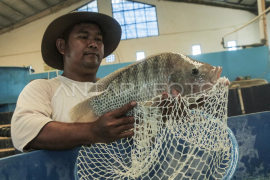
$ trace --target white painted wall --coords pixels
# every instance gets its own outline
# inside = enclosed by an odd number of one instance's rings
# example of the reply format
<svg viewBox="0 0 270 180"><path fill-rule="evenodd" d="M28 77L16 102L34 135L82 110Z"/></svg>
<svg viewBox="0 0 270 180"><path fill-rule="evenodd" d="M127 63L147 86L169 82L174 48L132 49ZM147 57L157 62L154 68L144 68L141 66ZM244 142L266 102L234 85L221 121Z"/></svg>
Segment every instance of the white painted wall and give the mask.
<svg viewBox="0 0 270 180"><path fill-rule="evenodd" d="M247 11L193 4L152 0L140 0L136 2L143 2L155 5L158 18L159 32L160 36L126 40L122 40L118 48L114 53L116 56L116 63L128 62L136 60L136 52L141 51L145 51L146 56L162 52L177 52L189 55L191 53L191 45L200 44L202 48L202 53L206 53L224 51L221 42L222 36L240 27L256 16ZM43 63L40 50L42 36L46 28L51 21L57 17L69 12L92 0L82 0L82 1L62 10L7 33L0 35L0 66L27 66L31 65L37 72L43 72ZM236 40L239 45L255 43L259 43L260 41L258 21L241 30L225 38L225 41L232 40ZM112 9L110 4L110 0L98 0L99 12L110 15L112 15ZM108 64L103 60L102 65Z"/></svg>

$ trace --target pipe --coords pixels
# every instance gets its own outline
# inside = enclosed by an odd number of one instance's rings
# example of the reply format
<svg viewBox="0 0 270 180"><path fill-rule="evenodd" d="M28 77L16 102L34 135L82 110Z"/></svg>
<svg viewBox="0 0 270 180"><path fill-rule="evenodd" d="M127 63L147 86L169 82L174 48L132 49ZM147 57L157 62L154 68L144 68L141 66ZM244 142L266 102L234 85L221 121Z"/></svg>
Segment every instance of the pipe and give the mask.
<svg viewBox="0 0 270 180"><path fill-rule="evenodd" d="M259 26L260 30L259 28L260 34L260 38L262 39L266 38L264 37L263 26L263 16L261 16L259 22ZM261 14L262 12L262 1L261 0L257 0L257 2L258 14Z"/></svg>
<svg viewBox="0 0 270 180"><path fill-rule="evenodd" d="M262 41L266 41L265 44L267 47L268 45L268 41L267 30L267 26L266 15L265 13L262 17L263 25L264 39L261 39L261 43ZM260 0L262 1L262 11L265 11L265 1L264 0Z"/></svg>
<svg viewBox="0 0 270 180"><path fill-rule="evenodd" d="M268 46L266 23L266 14L269 10L270 12L270 7L268 7L265 11L265 5L264 0L258 0L258 7L259 15L254 18L246 24L243 26L237 29L230 33L229 33L222 37L222 41L221 44L222 44L224 49L227 49L231 47L226 47L225 44L224 38L229 35L235 32L236 32L252 23L259 18L261 18L260 23L260 29L261 43L256 43L248 45L234 46L238 48L240 47L244 48L251 47L257 47L266 45ZM261 17L262 16L264 17Z"/></svg>
<svg viewBox="0 0 270 180"><path fill-rule="evenodd" d="M268 7L268 8L256 17L243 26L237 29L230 33L229 33L222 37L223 38L235 32L236 32L241 29L245 27L253 22L263 15L269 11L270 11L270 7Z"/></svg>
<svg viewBox="0 0 270 180"><path fill-rule="evenodd" d="M241 88L239 84L237 84L237 89L240 103L242 114L245 114L245 110L242 96L241 89Z"/></svg>

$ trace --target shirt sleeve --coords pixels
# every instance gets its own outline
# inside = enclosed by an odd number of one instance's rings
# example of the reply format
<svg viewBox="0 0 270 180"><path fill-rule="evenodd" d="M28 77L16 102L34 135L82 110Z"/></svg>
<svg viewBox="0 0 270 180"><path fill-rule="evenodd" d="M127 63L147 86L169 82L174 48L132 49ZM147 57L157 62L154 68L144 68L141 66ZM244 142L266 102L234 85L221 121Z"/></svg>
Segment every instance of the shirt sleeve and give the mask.
<svg viewBox="0 0 270 180"><path fill-rule="evenodd" d="M39 79L33 81L26 86L23 90L19 96L16 107L11 122L11 135L14 147L19 150L23 152L23 149L30 141L36 137L44 126L48 123L52 121L51 116L52 118L51 94L52 89L50 85L47 80Z"/></svg>

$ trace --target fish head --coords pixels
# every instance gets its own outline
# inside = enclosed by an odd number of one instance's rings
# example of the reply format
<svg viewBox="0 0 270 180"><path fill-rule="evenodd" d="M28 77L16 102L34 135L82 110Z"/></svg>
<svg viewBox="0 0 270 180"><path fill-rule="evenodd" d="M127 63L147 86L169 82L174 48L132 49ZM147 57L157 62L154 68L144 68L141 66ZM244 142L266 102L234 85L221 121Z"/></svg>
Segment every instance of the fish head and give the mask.
<svg viewBox="0 0 270 180"><path fill-rule="evenodd" d="M200 93L204 92L211 89L217 82L217 81L220 77L222 71L222 67L213 66L209 64L197 61L185 56L185 60L181 59L182 63L175 63L177 64L173 72L169 75L169 79L168 80L169 86L168 91L174 96L178 95L180 93L182 97L183 96L191 94Z"/></svg>

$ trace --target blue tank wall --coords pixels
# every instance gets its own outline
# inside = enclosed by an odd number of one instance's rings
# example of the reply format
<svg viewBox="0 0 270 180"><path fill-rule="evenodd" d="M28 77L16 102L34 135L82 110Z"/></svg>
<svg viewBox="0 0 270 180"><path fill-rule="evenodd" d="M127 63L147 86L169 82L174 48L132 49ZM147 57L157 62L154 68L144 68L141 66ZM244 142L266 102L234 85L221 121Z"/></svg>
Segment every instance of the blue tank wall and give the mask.
<svg viewBox="0 0 270 180"><path fill-rule="evenodd" d="M51 72L39 73L33 74L29 74L25 76L25 79L28 83L32 81L32 80L39 79L51 79L57 76L57 71L49 71ZM58 71L58 75L61 75L63 72L64 71Z"/></svg>
<svg viewBox="0 0 270 180"><path fill-rule="evenodd" d="M104 77L108 75L116 70L124 67L133 63L134 62L129 62L127 63L121 63L117 64L109 65L100 66L100 67L97 73L97 77L103 78Z"/></svg>
<svg viewBox="0 0 270 180"><path fill-rule="evenodd" d="M2 112L13 111L15 107L19 94L22 91L25 86L29 81L26 80L26 76L30 74L29 69L30 68L20 67L0 67L0 112Z"/></svg>

